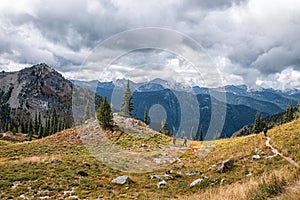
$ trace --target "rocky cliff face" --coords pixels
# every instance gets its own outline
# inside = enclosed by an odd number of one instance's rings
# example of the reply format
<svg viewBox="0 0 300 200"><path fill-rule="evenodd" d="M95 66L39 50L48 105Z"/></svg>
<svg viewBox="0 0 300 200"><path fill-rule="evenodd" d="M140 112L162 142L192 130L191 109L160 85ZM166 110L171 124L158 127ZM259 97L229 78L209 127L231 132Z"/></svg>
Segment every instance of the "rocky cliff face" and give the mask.
<svg viewBox="0 0 300 200"><path fill-rule="evenodd" d="M26 68L17 72L2 72L0 76L0 90L4 93L10 95L6 103L14 110L23 110L30 113L31 115L35 112L40 112L44 115L48 115L54 107L58 112L58 114L65 115L71 115L71 106L72 90L73 86L71 82L67 80L60 74L45 64L39 64L33 66L29 68Z"/></svg>

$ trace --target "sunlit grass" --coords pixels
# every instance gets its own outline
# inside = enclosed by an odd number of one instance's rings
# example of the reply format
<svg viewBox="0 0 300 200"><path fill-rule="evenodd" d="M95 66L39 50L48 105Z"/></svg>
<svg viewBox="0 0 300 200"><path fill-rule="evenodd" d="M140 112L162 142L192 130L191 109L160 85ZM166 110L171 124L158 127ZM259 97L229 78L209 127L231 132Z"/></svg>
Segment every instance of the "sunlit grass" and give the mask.
<svg viewBox="0 0 300 200"><path fill-rule="evenodd" d="M22 194L31 199L37 199L43 196L49 196L54 199L64 198L68 196L75 195L83 199L88 198L93 199L97 198L114 199L167 199L171 198L184 199L261 199L278 195L283 190L284 186L291 184L299 175L299 170L280 157L266 159L267 156L273 155L270 149L265 146L265 137L261 134L235 138L218 140L215 144L210 142L211 151L205 156L200 155L201 147L207 143L195 141L188 141L189 148L181 155L179 160L154 172L144 173L127 173L112 169L91 156L76 134L76 129L70 129L43 139L30 142L12 143L0 141L0 199L17 198ZM291 157L299 163L300 159L299 147L300 143L299 138L300 120L269 130L268 134L271 138L271 144L278 149L286 156ZM155 134L150 139L146 137L137 139L134 135L126 134L116 142L119 147L135 151L146 149L154 150L170 144L172 138ZM148 178L154 174L164 174L167 169L174 170L173 179L167 180L167 187L157 188L158 180ZM222 162L227 159L232 159L236 162L234 168L223 174L215 172ZM121 186L111 183L112 179L121 175L127 175L135 182ZM190 183L196 179L206 175L209 179L198 186L190 188ZM198 169L202 174L191 176L175 174L178 172L185 172ZM260 154L261 160L255 160L251 158L255 154ZM291 192L287 195L292 199L299 193ZM83 177L77 173L81 171L89 174ZM110 137L113 142L118 134ZM181 146L182 141L178 140L176 145ZM221 179L225 180L221 186ZM142 144L147 145L141 149Z"/></svg>

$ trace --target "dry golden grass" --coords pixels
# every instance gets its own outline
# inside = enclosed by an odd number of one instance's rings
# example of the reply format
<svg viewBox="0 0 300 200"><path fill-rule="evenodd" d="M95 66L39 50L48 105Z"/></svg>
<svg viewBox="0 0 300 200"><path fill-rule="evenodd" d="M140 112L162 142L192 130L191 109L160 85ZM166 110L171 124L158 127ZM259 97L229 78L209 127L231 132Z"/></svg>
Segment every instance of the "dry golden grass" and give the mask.
<svg viewBox="0 0 300 200"><path fill-rule="evenodd" d="M261 195L255 198L261 191L262 187L268 187L269 185L282 184L278 186L283 188L281 189L284 190L284 185L289 183L295 179L299 175L300 171L295 170L295 168L291 168L290 166L286 166L281 169L273 171L269 174L265 174L260 177L254 177L242 183L238 182L231 184L232 185L219 186L215 188L211 188L204 191L199 191L199 193L187 196L181 198L188 200L208 199L211 200L233 200L237 199L241 200L254 199L260 199ZM289 190L288 195L292 198L297 197L295 196L300 193L296 190ZM299 196L295 199L299 200ZM266 195L262 197L267 197ZM265 194L260 194L263 195Z"/></svg>
<svg viewBox="0 0 300 200"><path fill-rule="evenodd" d="M46 138L29 142L0 144L0 199L6 199L10 197L17 199L19 195L24 194L33 199L48 195L53 199L65 199L64 190L75 189L73 194L82 199L94 199L98 198L111 199L188 199L192 200L197 199L259 199L276 196L284 186L292 184L299 177L300 171L279 156L268 159L266 157L274 154L265 145L266 138L261 134L235 138L218 140L214 143L188 141L189 146L180 157L180 161L175 162L167 166L150 173L132 173L115 170L93 158L82 143L74 128L64 131ZM271 144L285 155L299 162L299 138L300 120L272 129L268 133L271 138ZM146 138L134 141L130 136L126 135L120 139L117 145L121 147L125 145L131 145L133 150L137 150L144 142L147 146L147 139L154 148L159 148L153 145L158 142L161 147L170 142L171 138L164 139L155 137L150 140ZM166 169L173 169L175 179L167 180L168 186L160 189L156 188L159 180L148 178L154 174L164 174ZM217 167L226 159L231 159L235 160L235 166L232 170L221 174L216 172ZM135 183L123 186L112 184L110 180L121 175L128 175ZM213 185L209 183L191 188L189 183L202 176L207 176L209 180L218 179L217 183ZM202 174L193 176L177 175L176 172L185 172L198 169ZM285 195L289 199L296 199L299 192L288 189ZM201 156L201 148L208 144L211 148L206 156ZM254 154L258 154L262 157L259 161L251 159ZM79 171L87 172L88 176L84 177L77 175ZM63 161L57 164L51 163L55 158ZM15 190L11 188L17 181L19 185ZM220 185L220 179L225 179L224 183ZM253 152L257 147L258 153ZM251 172L252 176L245 176Z"/></svg>

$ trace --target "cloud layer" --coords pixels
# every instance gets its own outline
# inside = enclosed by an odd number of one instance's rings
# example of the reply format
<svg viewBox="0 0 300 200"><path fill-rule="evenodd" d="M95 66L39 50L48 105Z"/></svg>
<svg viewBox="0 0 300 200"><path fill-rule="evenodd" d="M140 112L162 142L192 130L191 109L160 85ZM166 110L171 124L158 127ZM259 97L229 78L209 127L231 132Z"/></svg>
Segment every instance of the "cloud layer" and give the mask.
<svg viewBox="0 0 300 200"><path fill-rule="evenodd" d="M68 76L72 76L96 46L107 39L123 31L131 29L147 27L159 27L175 30L192 38L203 47L207 54L216 65L223 79L223 84L246 84L251 87L272 87L277 89L300 88L299 82L300 78L300 3L296 0L264 0L254 0L244 1L240 0L196 1L171 0L161 1L105 0L101 1L91 0L73 0L57 1L28 0L16 1L4 1L0 3L0 70L15 70L41 62L45 62ZM123 74L124 69L133 68L137 66L149 66L154 67L153 63L160 63L162 72L173 63L181 60L180 56L177 58L161 51L142 51L127 54L115 62L110 75ZM193 74L189 69L188 73L183 75L191 79L201 79L197 73ZM90 79L93 70L82 72L82 78ZM182 61L182 65L187 64L187 70L190 63ZM156 57L152 54L156 52Z"/></svg>

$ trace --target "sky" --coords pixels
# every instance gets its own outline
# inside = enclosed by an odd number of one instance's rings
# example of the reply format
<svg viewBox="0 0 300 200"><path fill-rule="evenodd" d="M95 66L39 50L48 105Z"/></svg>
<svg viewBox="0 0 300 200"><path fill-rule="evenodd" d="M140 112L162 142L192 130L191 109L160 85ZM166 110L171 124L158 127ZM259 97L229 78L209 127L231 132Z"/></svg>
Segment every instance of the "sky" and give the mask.
<svg viewBox="0 0 300 200"><path fill-rule="evenodd" d="M138 0L100 0L12 0L0 2L0 70L13 71L39 63L46 63L67 77L85 80L97 79L104 80L129 77L134 78L138 81L142 79L149 79L159 76L163 78L172 77L178 79L182 78L192 84L201 84L211 86L246 84L249 88L257 88L261 87L279 89L300 88L300 4L298 0L217 0L213 1L199 0ZM151 42L156 42L153 48L131 49L149 38L147 27L159 28L172 32L170 37L157 39L154 32ZM107 66L103 66L101 55L119 55ZM217 71L221 81L217 82L206 76L206 71ZM126 37L126 43L117 43L116 36L123 36L128 30L132 37ZM200 60L205 61L210 67L204 68L199 72L195 63ZM193 42L202 48L198 53L192 52L194 46L189 44L187 40ZM94 61L94 65L88 65L93 57L97 56L99 63ZM170 42L180 34L175 46ZM106 49L101 48L106 41L111 41ZM181 47L181 51L173 51L176 45ZM130 30L139 30L147 28L142 32ZM189 51L188 58L184 55Z"/></svg>

